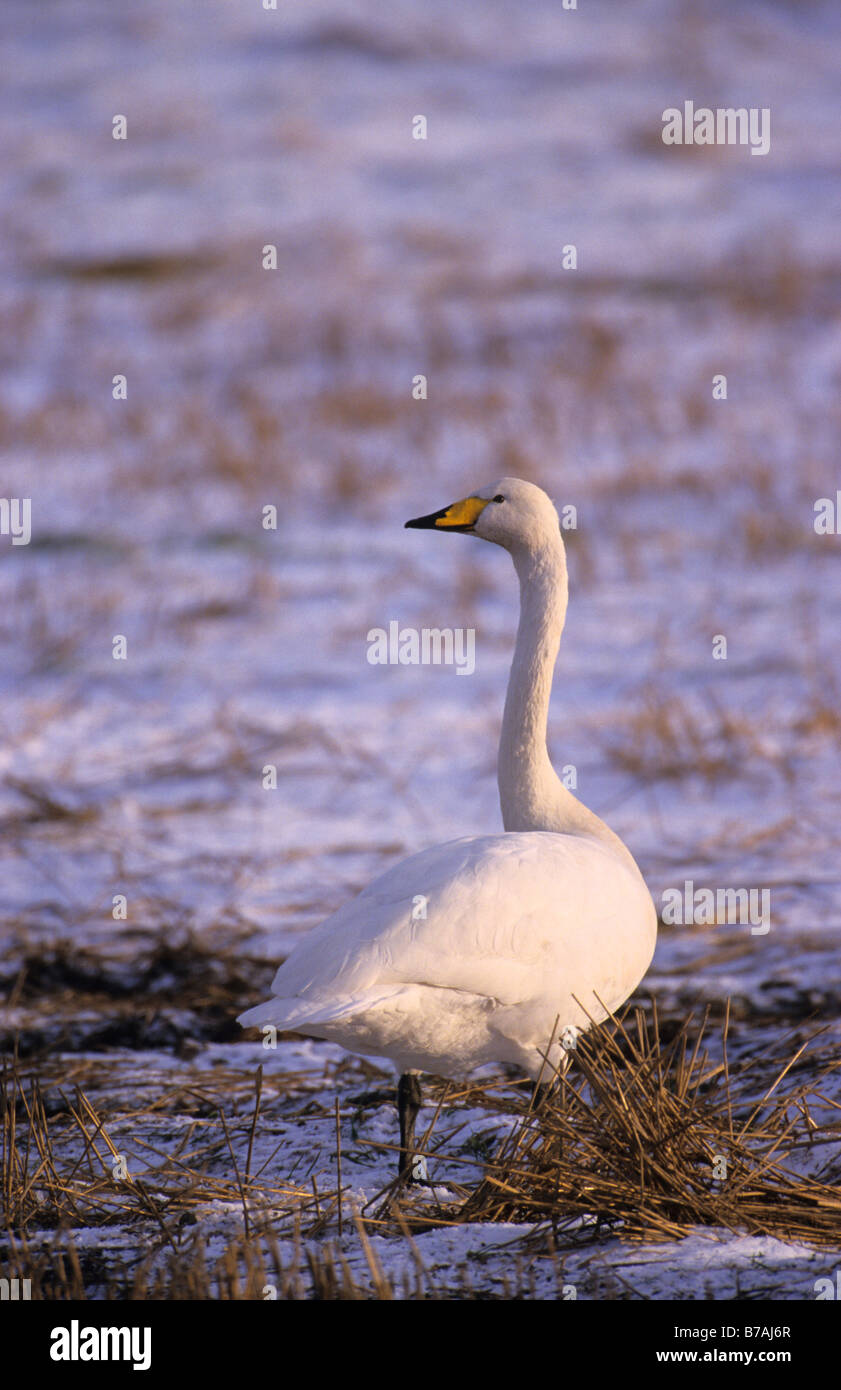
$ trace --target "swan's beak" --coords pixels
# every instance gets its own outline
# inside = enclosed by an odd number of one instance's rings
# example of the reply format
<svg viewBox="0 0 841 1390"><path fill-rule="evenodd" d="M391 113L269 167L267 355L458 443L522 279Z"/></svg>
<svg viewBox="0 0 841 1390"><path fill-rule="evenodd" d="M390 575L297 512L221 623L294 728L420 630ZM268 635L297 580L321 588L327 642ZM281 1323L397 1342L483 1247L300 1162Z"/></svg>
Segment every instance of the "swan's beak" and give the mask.
<svg viewBox="0 0 841 1390"><path fill-rule="evenodd" d="M405 524L406 528L447 530L448 531L471 532L478 517L487 504L487 500L471 496L433 513L409 520Z"/></svg>

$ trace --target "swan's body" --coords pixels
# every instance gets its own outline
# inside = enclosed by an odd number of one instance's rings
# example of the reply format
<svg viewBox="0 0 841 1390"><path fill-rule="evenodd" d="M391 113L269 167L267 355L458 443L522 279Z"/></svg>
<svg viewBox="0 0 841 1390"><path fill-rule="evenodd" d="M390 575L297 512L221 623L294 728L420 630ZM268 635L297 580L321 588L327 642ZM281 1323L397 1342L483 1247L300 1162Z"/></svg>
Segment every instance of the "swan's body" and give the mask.
<svg viewBox="0 0 841 1390"><path fill-rule="evenodd" d="M644 884L631 867L617 861L610 848L594 838L553 833L517 832L455 840L426 850L398 863L310 933L278 971L272 987L279 997L248 1012L240 1022L275 1026L327 1039L357 1053L391 1057L402 1072L412 1069L457 1077L486 1062L514 1062L536 1079L554 1031L553 1064L559 1064L561 1029L588 1027L588 1016L605 1017L595 993L611 1011L626 999L648 964L654 925L642 943L627 925L654 912ZM426 899L426 919L416 917L418 894Z"/></svg>
<svg viewBox="0 0 841 1390"><path fill-rule="evenodd" d="M392 867L310 933L276 972L272 999L240 1016L243 1026L268 1024L340 1043L350 1051L392 1058L403 1072L415 1069L456 1077L485 1062L514 1062L536 1079L548 1060L555 1067L567 1058L559 1039L616 1009L629 996L648 968L655 944L656 912L637 865L618 837L563 786L552 768L545 743L551 682L567 605L566 563L557 514L547 495L529 483L505 478L482 493L406 525L433 529L469 531L509 549L521 582L521 615L502 725L498 774L504 833L456 840L421 852Z"/></svg>

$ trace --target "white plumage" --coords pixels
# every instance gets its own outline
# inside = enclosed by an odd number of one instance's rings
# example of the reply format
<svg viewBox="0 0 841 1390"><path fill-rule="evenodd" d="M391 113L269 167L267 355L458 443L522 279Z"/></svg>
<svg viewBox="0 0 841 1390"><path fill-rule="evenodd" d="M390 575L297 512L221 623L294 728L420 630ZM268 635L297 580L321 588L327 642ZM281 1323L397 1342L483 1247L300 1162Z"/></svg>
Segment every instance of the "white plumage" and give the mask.
<svg viewBox="0 0 841 1390"><path fill-rule="evenodd" d="M414 1069L456 1077L485 1062L515 1062L534 1078L540 1074L553 1032L556 1037L549 1060L554 1066L566 1060L559 1040L565 1029L587 1027L588 1015L601 1020L629 996L647 969L655 945L656 913L641 874L624 844L557 779L546 751L546 724L553 671L567 604L566 564L557 513L545 492L522 480L504 479L463 501L406 525L418 528L467 531L509 549L521 582L521 615L502 725L499 755L499 790L505 832L460 839L425 850L393 866L306 936L275 974L272 999L246 1012L238 1020L245 1026L268 1024L336 1042L351 1051L391 1058L403 1072Z"/></svg>
<svg viewBox="0 0 841 1390"><path fill-rule="evenodd" d="M645 967L632 923L651 916L651 901L641 880L599 841L555 833L516 832L465 838L430 848L395 865L309 934L277 972L272 989L278 997L249 1011L240 1022L273 1025L329 1039L355 1052L392 1058L402 1071L415 1069L454 1077L488 1061L515 1063L536 1078L553 1031L588 1025L587 1013L605 1017L593 990L611 1011L625 1000ZM417 895L426 898L426 918L415 918Z"/></svg>

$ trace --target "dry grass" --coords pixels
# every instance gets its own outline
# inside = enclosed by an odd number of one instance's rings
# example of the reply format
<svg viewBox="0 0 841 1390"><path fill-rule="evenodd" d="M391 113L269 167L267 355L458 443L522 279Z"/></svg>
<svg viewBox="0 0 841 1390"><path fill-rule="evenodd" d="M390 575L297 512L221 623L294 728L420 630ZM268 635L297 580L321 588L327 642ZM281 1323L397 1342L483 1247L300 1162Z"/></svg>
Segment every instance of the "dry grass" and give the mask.
<svg viewBox="0 0 841 1390"><path fill-rule="evenodd" d="M90 1253L63 1232L47 1245L12 1240L4 1258L5 1278L29 1281L32 1298L63 1301L90 1299L93 1285L97 1297L107 1300L296 1300L312 1299L317 1301L376 1300L389 1301L396 1297L395 1285L383 1273L371 1249L368 1267L370 1283L355 1276L344 1253L330 1241L317 1248L296 1242L291 1257L286 1257L270 1227L265 1225L258 1236L239 1237L226 1242L219 1254L209 1251L201 1233L177 1248L165 1250L161 1259L156 1252L137 1263L116 1261L106 1266L96 1252ZM404 1297L436 1297L434 1292L406 1278L400 1288Z"/></svg>
<svg viewBox="0 0 841 1390"><path fill-rule="evenodd" d="M631 709L619 730L603 740L603 753L616 768L643 782L699 776L710 782L743 777L747 768L761 769L768 761L768 754L755 720L725 708L712 691L689 698L650 687L643 691L636 706Z"/></svg>
<svg viewBox="0 0 841 1390"><path fill-rule="evenodd" d="M22 930L9 961L0 959L0 989L5 992L9 1010L22 1006L27 1012L27 1023L0 1024L0 1042L26 1056L54 1055L59 1052L109 1048L195 1048L199 1041L227 1041L241 1037L235 1015L243 1000L266 988L272 968L243 948L241 939L248 929L233 923L204 939L178 920L178 907L138 895L146 912L170 917L169 931L133 933L131 957L110 957L98 949L60 940L53 944L33 940Z"/></svg>
<svg viewBox="0 0 841 1390"><path fill-rule="evenodd" d="M662 1028L639 1011L595 1027L578 1041L575 1065L536 1108L524 1105L522 1083L489 1082L455 1092L443 1082L429 1087L438 1103L422 1141L436 1183L446 1172L449 1200L425 1188L405 1190L396 1180L358 1213L343 1182L339 1143L332 1181L324 1173L268 1182L284 1142L258 1167L253 1155L264 1109L262 1076L186 1074L166 1093L119 1117L148 1161L120 1174L120 1140L81 1086L43 1085L14 1059L4 1065L0 1095L3 1159L0 1168L0 1247L6 1276L32 1280L35 1297L364 1299L474 1297L469 1263L436 1282L427 1269L412 1233L472 1223L521 1222L532 1231L512 1253L506 1297L534 1297L521 1255L534 1239L559 1270L565 1253L592 1241L602 1226L633 1242L679 1240L700 1227L770 1236L820 1249L838 1248L841 1194L836 1180L801 1175L790 1166L793 1156L837 1154L841 1145L841 1106L830 1094L841 1060L815 1058L815 1044L795 1046L773 1071L764 1052L729 1062L727 1018L711 1062L703 1024L694 1028L692 1017ZM514 1115L518 1121L501 1144L492 1130L462 1138L451 1107L463 1101L487 1110L489 1125ZM382 1270L369 1238L375 1233L405 1242L409 1257L397 1286ZM167 1146L141 1139L140 1121L164 1114L193 1118ZM312 1091L313 1076L284 1075L284 1092L309 1096L298 1116L329 1117ZM240 1224L240 1233L210 1233L205 1221L211 1209ZM371 1150L391 1151L394 1146L365 1140ZM356 1120L367 1097L355 1096Z"/></svg>
<svg viewBox="0 0 841 1390"><path fill-rule="evenodd" d="M704 1024L693 1035L689 1016L667 1045L660 1039L656 1015L649 1026L639 1009L629 1024L598 1025L579 1039L574 1070L504 1143L460 1212L460 1220L551 1222L557 1234L587 1216L620 1229L624 1237L636 1240L674 1240L688 1235L695 1226L708 1226L824 1246L837 1246L841 1219L841 1188L788 1170L784 1161L798 1148L841 1142L841 1106L822 1089L841 1061L830 1061L819 1076L792 1087L783 1087L806 1050L805 1043L790 1056L771 1083L756 1095L755 1066L748 1064L733 1077L727 1059L727 1019L723 1027L723 1060L712 1065L703 1044ZM839 1117L832 1125L815 1120L814 1111L828 1109Z"/></svg>
<svg viewBox="0 0 841 1390"><path fill-rule="evenodd" d="M248 1199L252 1193L251 1162L253 1137L260 1111L262 1074L258 1071L247 1159L241 1173L233 1150L226 1118L221 1109L203 1117L204 1123L193 1123L171 1153L156 1152L149 1143L150 1165L142 1178L129 1171L120 1143L112 1138L105 1119L78 1086L70 1097L59 1087L48 1104L37 1078L26 1081L16 1060L4 1060L0 1081L0 1119L2 1123L2 1164L0 1168L0 1223L6 1231L21 1233L29 1229L82 1228L151 1219L168 1245L176 1250L176 1224L197 1207L213 1201L242 1203L246 1235L249 1229ZM294 1203L298 1212L317 1211L321 1220L321 1202L328 1199L296 1184L269 1186L262 1182L256 1190L265 1202ZM229 1177L214 1177L207 1172L208 1160L224 1148L230 1156Z"/></svg>
<svg viewBox="0 0 841 1390"><path fill-rule="evenodd" d="M149 1153L150 1165L142 1178L129 1172L117 1178L121 1146L112 1138L105 1120L80 1088L69 1098L60 1087L61 1107L45 1094L37 1080L26 1080L16 1059L4 1062L0 1087L2 1162L0 1169L0 1247L4 1278L29 1281L28 1295L37 1299L177 1299L390 1300L396 1297L428 1298L441 1296L419 1258L397 1285L383 1272L359 1213L345 1202L345 1223L358 1238L365 1275L352 1271L345 1249L325 1235L331 1227L342 1233L340 1160L336 1165L337 1187L319 1190L316 1181L271 1185L251 1168L262 1097L262 1070L255 1077L250 1116L228 1119L221 1108L192 1123L176 1149L168 1153L138 1141ZM212 1202L241 1212L243 1235L221 1241L208 1237L197 1223ZM206 1168L221 1152L227 1155L229 1177L212 1177ZM232 1139L234 1125L247 1140L245 1162L238 1161ZM179 1098L182 1115L198 1097L188 1082ZM133 1120L164 1106L163 1097L132 1116ZM284 1249L277 1233L282 1227L288 1233ZM473 1295L465 1270L463 1294Z"/></svg>
<svg viewBox="0 0 841 1390"><path fill-rule="evenodd" d="M752 712L729 708L711 686L688 694L670 692L653 685L646 686L608 733L597 729L603 755L613 766L639 782L674 781L696 776L711 784L749 777L758 779L771 771L793 783L797 776L797 759L824 741L836 738L841 728L841 697L837 680L830 671L817 678L808 664L803 671L809 686L800 696L796 713L777 714L775 723Z"/></svg>

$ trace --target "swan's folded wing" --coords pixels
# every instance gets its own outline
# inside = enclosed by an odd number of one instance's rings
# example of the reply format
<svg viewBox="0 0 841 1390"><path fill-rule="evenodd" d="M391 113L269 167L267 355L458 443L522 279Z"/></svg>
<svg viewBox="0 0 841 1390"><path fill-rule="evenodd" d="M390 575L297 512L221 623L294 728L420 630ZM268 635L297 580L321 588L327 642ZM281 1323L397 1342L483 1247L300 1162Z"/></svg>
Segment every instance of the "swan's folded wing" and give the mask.
<svg viewBox="0 0 841 1390"><path fill-rule="evenodd" d="M272 993L292 1006L282 1014L311 1017L329 1007L346 1012L352 1001L370 1001L408 984L456 989L511 1005L540 993L602 987L605 996L625 997L639 979L639 924L643 914L651 918L651 942L654 936L654 908L642 881L600 841L540 831L461 839L424 851L396 865L311 932L277 971ZM623 952L623 934L617 927L624 915L628 920L628 955Z"/></svg>

